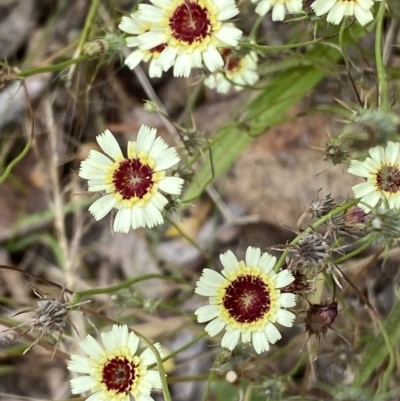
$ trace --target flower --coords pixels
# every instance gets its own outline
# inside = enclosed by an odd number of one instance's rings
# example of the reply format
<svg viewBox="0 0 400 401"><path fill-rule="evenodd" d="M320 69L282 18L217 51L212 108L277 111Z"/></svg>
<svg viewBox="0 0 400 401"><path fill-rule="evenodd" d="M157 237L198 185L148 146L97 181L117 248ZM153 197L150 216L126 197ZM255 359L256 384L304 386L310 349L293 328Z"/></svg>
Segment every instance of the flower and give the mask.
<svg viewBox="0 0 400 401"><path fill-rule="evenodd" d="M358 206L368 212L382 199L384 200L383 206L387 206L390 208L400 209L400 144L395 142L389 141L384 149L382 145L369 149L369 156L363 162L356 160L352 160L348 171L354 175L366 178L366 182L359 183L352 187L354 194L356 198L361 198Z"/></svg>
<svg viewBox="0 0 400 401"><path fill-rule="evenodd" d="M160 46L165 46L158 58L158 64L165 72L174 65L174 76L189 77L192 68L202 68L203 64L211 73L223 66L223 60L217 48L223 47L236 46L243 33L231 23L225 21L240 13L234 0L150 0L154 5L140 4L138 8L139 18L144 21L152 21L151 29L137 37L140 50L154 49Z"/></svg>
<svg viewBox="0 0 400 401"><path fill-rule="evenodd" d="M297 13L302 11L302 0L261 0L259 3L259 0L252 0L253 3L258 3L255 10L259 15L263 16L268 13L268 11L273 7L272 14L272 21L284 21L286 14L286 8L290 12Z"/></svg>
<svg viewBox="0 0 400 401"><path fill-rule="evenodd" d="M219 256L224 267L221 274L210 269L204 269L203 274L197 283L195 291L197 294L209 297L210 304L199 308L195 313L199 322L210 321L205 328L210 336L215 336L225 328L226 330L221 343L222 347L233 350L239 341L240 336L243 343L252 343L256 352L260 353L269 349L269 343L274 343L282 337L275 325L276 322L287 327L292 327L295 316L292 312L287 311L282 307L293 307L295 303L295 295L290 293L281 293L280 289L294 281L293 275L287 270L283 270L277 274L272 270L277 259L265 252L262 256L259 248L248 247L246 252L245 261L238 261L233 252L229 251Z"/></svg>
<svg viewBox="0 0 400 401"><path fill-rule="evenodd" d="M140 356L136 355L139 343L138 337L133 332L129 333L127 325L113 325L112 331L101 333L103 348L92 336L88 335L81 341L80 346L88 356L72 355L67 369L75 372L87 374L70 380L73 395L89 391L93 393L87 400L92 401L129 401L131 393L137 401L151 401L150 393L153 388L162 388L160 376L157 370L149 370L148 366L156 362L155 356L150 349L146 349ZM160 344L153 345L160 351Z"/></svg>
<svg viewBox="0 0 400 401"><path fill-rule="evenodd" d="M165 44L161 44L150 49L142 50L138 48L128 55L124 62L130 69L134 69L141 61L147 62L151 60L149 68L149 77L161 77L162 73L162 69L158 64L158 58L165 46ZM127 37L126 44L129 47L138 47L139 43L138 44L137 36L150 30L152 24L151 21L141 20L138 17L138 13L136 12L129 17L123 16L118 29L136 36Z"/></svg>
<svg viewBox="0 0 400 401"><path fill-rule="evenodd" d="M373 15L370 9L373 7L374 1L381 1L379 0L316 0L311 6L317 16L320 16L328 12L327 21L333 24L339 24L345 16L354 16L361 25L365 25L373 20Z"/></svg>
<svg viewBox="0 0 400 401"><path fill-rule="evenodd" d="M127 148L127 158L124 157L117 141L110 131L106 130L95 138L105 155L95 150L91 150L87 159L82 162L80 167L79 176L88 180L88 190L94 192L105 190L106 194L94 202L89 209L96 220L102 219L114 208L118 209L113 225L114 231L127 233L131 227L134 229L147 226L150 228L163 223L162 211L168 202L166 198L160 191L173 195L180 195L184 179L177 177L167 177L165 171L177 164L180 160L175 149L168 147L161 137L156 138L156 129L142 125L139 130L136 143L129 140Z"/></svg>
<svg viewBox="0 0 400 401"><path fill-rule="evenodd" d="M239 55L232 52L232 49L228 48L220 49L220 53L222 56L224 61L224 65L221 71L216 72L205 79L205 85L213 89L214 88L221 93L227 93L232 84L236 90L241 90L243 85L252 85L259 79L259 75L257 71L257 62L258 58L256 52L251 52L244 56Z"/></svg>

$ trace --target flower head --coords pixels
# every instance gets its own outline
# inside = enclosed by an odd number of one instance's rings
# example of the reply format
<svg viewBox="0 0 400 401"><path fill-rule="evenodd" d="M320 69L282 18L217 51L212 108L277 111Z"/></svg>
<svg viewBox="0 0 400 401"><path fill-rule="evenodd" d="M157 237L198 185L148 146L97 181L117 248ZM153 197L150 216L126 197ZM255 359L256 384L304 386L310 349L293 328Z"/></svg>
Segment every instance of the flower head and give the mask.
<svg viewBox="0 0 400 401"><path fill-rule="evenodd" d="M290 12L297 13L302 10L302 0L252 0L253 3L258 3L255 12L262 16L263 16L269 12L272 7L272 21L284 21L286 14L286 9Z"/></svg>
<svg viewBox="0 0 400 401"><path fill-rule="evenodd" d="M127 37L126 42L126 46L136 48L132 53L128 55L124 62L130 69L134 69L141 61L148 62L150 61L149 72L149 77L161 77L162 73L162 69L157 62L158 58L165 46L165 44L159 44L159 45L149 49L143 49L137 48L139 44L137 39L138 35L148 32L151 28L152 24L152 20L140 19L137 12L135 12L129 17L124 16L119 25L119 29L134 36Z"/></svg>
<svg viewBox="0 0 400 401"><path fill-rule="evenodd" d="M237 28L231 23L226 21L238 14L239 10L233 0L151 0L153 5L140 4L138 10L138 18L143 21L153 21L148 31L137 36L138 47L142 51L165 46L156 62L165 72L174 65L174 76L189 76L192 68L202 68L203 64L211 73L223 66L223 60L218 50L221 47L235 47L242 35L242 31Z"/></svg>
<svg viewBox="0 0 400 401"><path fill-rule="evenodd" d="M67 368L72 371L87 374L70 380L73 395L89 391L94 393L87 399L93 401L97 400L108 401L130 401L130 395L134 395L135 401L151 401L150 393L152 389L162 387L159 373L154 370L149 370L148 366L156 362L156 358L151 350L147 349L140 355L136 355L139 343L138 337L133 332L129 333L126 325L113 325L112 331L101 333L104 348L89 334L79 345L88 356L72 355ZM155 348L160 349L159 344L154 344Z"/></svg>
<svg viewBox="0 0 400 401"><path fill-rule="evenodd" d="M306 311L305 322L305 327L306 331L311 337L314 333L318 339L321 335L324 335L331 326L336 318L338 313L337 306L337 302L333 302L327 305L314 304L310 304L310 308Z"/></svg>
<svg viewBox="0 0 400 401"><path fill-rule="evenodd" d="M294 281L293 275L287 270L283 270L277 274L272 270L277 259L267 253L262 255L259 248L248 247L246 252L245 261L238 261L234 254L230 251L220 255L220 259L224 268L220 274L210 269L204 269L203 274L198 282L195 290L197 294L209 297L210 305L200 307L195 313L199 322L210 321L205 328L210 336L215 336L224 329L226 330L221 343L222 347L233 350L241 338L243 343L252 343L256 352L260 353L269 349L269 343L274 343L282 337L276 326L275 322L290 328L296 315L282 308L295 306L295 295L290 293L281 293L281 289Z"/></svg>
<svg viewBox="0 0 400 401"><path fill-rule="evenodd" d="M166 198L160 191L173 195L179 195L184 181L178 177L166 177L166 170L176 165L180 161L175 148L169 148L162 138L156 138L156 130L143 125L139 130L136 142L129 141L127 148L127 157L123 156L121 149L115 138L109 130L105 130L102 134L95 138L105 155L95 150L91 150L87 159L82 162L80 167L79 176L88 180L88 190L95 192L105 190L106 194L92 204L89 209L96 220L103 219L114 207L118 210L114 222L114 231L127 233L131 227L134 229L147 226L150 228L163 223L162 211L168 202Z"/></svg>
<svg viewBox="0 0 400 401"><path fill-rule="evenodd" d="M235 53L229 48L225 48L220 50L222 56L224 61L224 65L221 71L216 72L205 79L205 85L213 89L214 88L221 93L227 93L232 84L236 90L241 90L243 85L252 85L259 79L259 75L257 71L257 55L254 51L244 56Z"/></svg>
<svg viewBox="0 0 400 401"><path fill-rule="evenodd" d="M400 144L395 142L389 142L385 148L379 146L369 149L370 158L369 156L363 162L356 160L352 160L348 171L352 174L366 178L366 181L355 185L352 189L356 198L361 198L358 206L367 211L376 206L381 199L384 200L383 205L386 208L386 202L389 208L400 209Z"/></svg>
<svg viewBox="0 0 400 401"><path fill-rule="evenodd" d="M374 1L380 1L378 0L315 0L311 6L317 16L320 16L328 12L327 21L333 24L339 24L345 16L354 16L361 25L365 25L373 20L373 15L370 9L373 7Z"/></svg>

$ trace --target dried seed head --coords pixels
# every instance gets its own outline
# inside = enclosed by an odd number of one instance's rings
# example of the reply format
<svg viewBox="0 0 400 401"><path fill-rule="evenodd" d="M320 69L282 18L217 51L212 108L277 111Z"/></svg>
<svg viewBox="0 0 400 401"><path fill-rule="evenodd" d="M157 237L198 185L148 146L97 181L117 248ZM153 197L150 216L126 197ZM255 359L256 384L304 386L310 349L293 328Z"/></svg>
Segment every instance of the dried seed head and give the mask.
<svg viewBox="0 0 400 401"><path fill-rule="evenodd" d="M324 160L326 160L331 161L334 166L342 163L347 160L349 156L349 151L345 150L341 142L338 141L337 138L331 138L325 147L325 156Z"/></svg>
<svg viewBox="0 0 400 401"><path fill-rule="evenodd" d="M201 132L200 133L197 129L193 129L191 130L187 130L183 136L183 140L185 144L189 151L193 152L196 151L204 145L206 141L203 136Z"/></svg>
<svg viewBox="0 0 400 401"><path fill-rule="evenodd" d="M282 398L284 390L284 386L282 382L278 380L270 379L272 380L267 380L262 383L262 387L264 390L264 392L267 396L267 400L270 401L278 401L282 400Z"/></svg>
<svg viewBox="0 0 400 401"><path fill-rule="evenodd" d="M334 201L330 193L325 198L321 199L317 197L317 199L313 200L310 204L310 211L315 218L319 218L325 215L326 215L337 206Z"/></svg>
<svg viewBox="0 0 400 401"><path fill-rule="evenodd" d="M297 257L303 262L307 264L316 265L325 260L329 257L329 246L327 242L319 235L315 234L304 233L301 238L298 242L292 249Z"/></svg>
<svg viewBox="0 0 400 401"><path fill-rule="evenodd" d="M58 344L62 336L64 327L68 321L76 332L76 329L69 318L69 313L71 309L91 301L85 301L79 304L71 305L65 297L65 284L61 291L60 297L58 300L50 298L38 289L32 287L34 292L40 299L37 303L37 307L21 311L15 314L14 316L29 312L35 312L31 322L31 327L19 334L13 341L14 342L27 333L36 332L38 333L38 337L24 352L24 354L29 351L32 347L38 343L43 336L50 336L56 332L58 332L57 342L54 347L53 357L57 349ZM13 328L15 329L25 325L25 322Z"/></svg>
<svg viewBox="0 0 400 401"><path fill-rule="evenodd" d="M67 303L64 303L58 300L47 299L38 301L38 306L35 314L32 320L32 329L44 335L49 336L56 331L62 330L65 324L68 319L68 312Z"/></svg>
<svg viewBox="0 0 400 401"><path fill-rule="evenodd" d="M333 302L327 305L311 304L309 308L306 312L305 321L305 329L309 336L314 335L319 338L321 334L324 335L331 326L335 319L338 313L337 306L337 302Z"/></svg>

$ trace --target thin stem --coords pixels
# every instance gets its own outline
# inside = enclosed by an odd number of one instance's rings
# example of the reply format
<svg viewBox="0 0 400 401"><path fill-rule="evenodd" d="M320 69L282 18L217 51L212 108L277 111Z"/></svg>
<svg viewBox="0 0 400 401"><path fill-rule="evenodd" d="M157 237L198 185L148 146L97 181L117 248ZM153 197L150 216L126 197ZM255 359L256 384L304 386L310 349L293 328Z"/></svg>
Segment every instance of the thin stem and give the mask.
<svg viewBox="0 0 400 401"><path fill-rule="evenodd" d="M42 67L40 67L34 68L19 72L17 75L20 78L25 78L31 76L48 72L53 72L62 70L74 64L80 63L80 62L88 60L90 58L88 55L84 55L79 57L70 59L60 63L53 65Z"/></svg>
<svg viewBox="0 0 400 401"><path fill-rule="evenodd" d="M4 172L0 177L0 184L4 182L7 178L16 164L17 164L26 156L30 149L32 145L33 141L31 138L27 143L22 151L14 160L9 163Z"/></svg>
<svg viewBox="0 0 400 401"><path fill-rule="evenodd" d="M81 36L77 47L74 53L73 57L76 58L80 56L85 43L89 34L89 32L92 27L93 21L97 13L98 8L101 0L93 0L89 10ZM73 65L68 74L67 80L71 80L76 66Z"/></svg>
<svg viewBox="0 0 400 401"><path fill-rule="evenodd" d="M372 235L368 235L368 236L362 239L366 242L363 245L351 252L335 260L334 259L335 264L339 264L359 254L371 246L374 241L374 237Z"/></svg>
<svg viewBox="0 0 400 401"><path fill-rule="evenodd" d="M382 394L382 392L385 392L388 387L389 381L392 375L392 373L396 364L396 358L393 345L387 332L379 317L376 320L379 327L381 333L384 339L389 355L389 360L388 365L383 375L382 381L380 383L378 389L378 394Z"/></svg>
<svg viewBox="0 0 400 401"><path fill-rule="evenodd" d="M181 347L162 358L162 362L164 362L172 358L176 355L177 355L191 346L196 343L207 335L207 333L205 332L197 336L193 339ZM152 366L153 365L148 366L151 368Z"/></svg>
<svg viewBox="0 0 400 401"><path fill-rule="evenodd" d="M385 12L386 0L381 0L381 1L377 16L377 20L375 40L375 52L376 66L379 85L379 105L383 111L389 111L390 107L387 77L383 59L383 51L382 47L383 39L383 28Z"/></svg>
<svg viewBox="0 0 400 401"><path fill-rule="evenodd" d="M87 296L91 296L95 295L112 293L131 286L137 283L151 279L159 279L163 280L176 281L176 278L163 275L159 274L147 274L141 276L132 278L125 281L117 285L112 286L108 287L89 289L75 292L73 298L73 304L78 303L83 297Z"/></svg>

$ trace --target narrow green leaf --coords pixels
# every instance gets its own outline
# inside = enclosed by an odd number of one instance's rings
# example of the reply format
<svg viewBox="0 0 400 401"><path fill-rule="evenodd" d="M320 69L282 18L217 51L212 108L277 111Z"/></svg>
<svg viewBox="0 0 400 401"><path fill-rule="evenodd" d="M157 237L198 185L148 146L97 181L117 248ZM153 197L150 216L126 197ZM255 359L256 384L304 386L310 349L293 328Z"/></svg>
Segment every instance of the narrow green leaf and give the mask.
<svg viewBox="0 0 400 401"><path fill-rule="evenodd" d="M356 374L354 382L355 387L361 388L368 379L372 373L377 367L382 366L382 364L389 353L382 335L377 335L368 347L360 363L359 368ZM384 324L384 326L391 341L394 347L400 340L400 301L397 299L391 311Z"/></svg>
<svg viewBox="0 0 400 401"><path fill-rule="evenodd" d="M311 60L316 59L320 61L311 66L300 65L289 69L276 77L251 103L241 117L239 122L224 128L216 134L214 141L208 150L208 154L204 163L198 171L184 196L184 202L200 196L207 184L214 180L227 170L240 154L253 139L264 132L270 127L286 120L286 113L294 106L323 78L325 69L319 67L324 63L333 63L340 58L340 52L335 47L319 45L316 48L305 54L303 58Z"/></svg>

